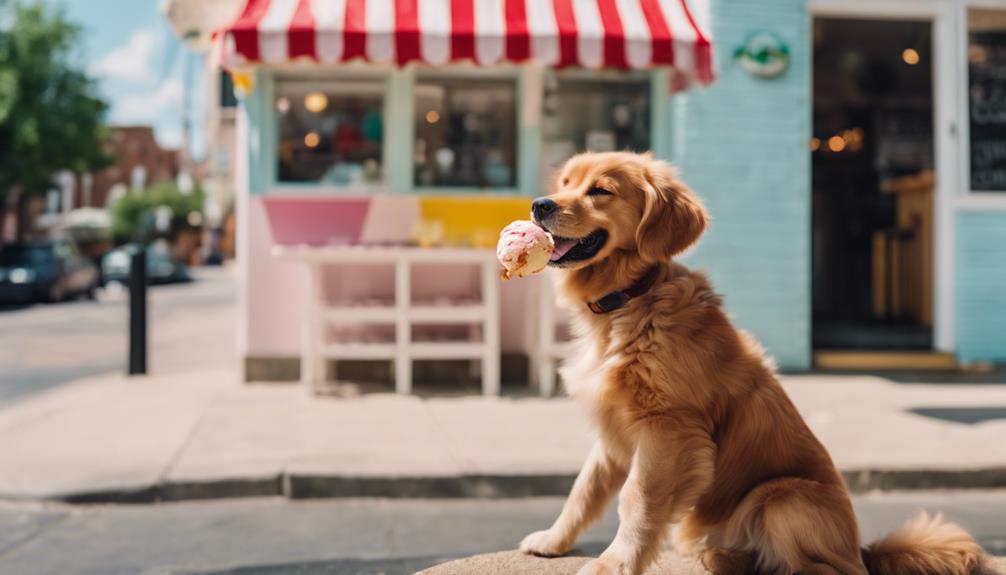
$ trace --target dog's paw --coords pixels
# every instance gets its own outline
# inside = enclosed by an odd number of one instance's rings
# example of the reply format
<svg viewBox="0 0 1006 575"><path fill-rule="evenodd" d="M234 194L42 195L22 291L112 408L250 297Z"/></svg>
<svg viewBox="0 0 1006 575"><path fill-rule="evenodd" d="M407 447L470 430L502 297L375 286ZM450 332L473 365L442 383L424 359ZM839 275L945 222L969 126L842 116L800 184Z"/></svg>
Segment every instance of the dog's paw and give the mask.
<svg viewBox="0 0 1006 575"><path fill-rule="evenodd" d="M624 563L612 557L607 557L603 556L592 560L586 564L578 571L577 575L628 575L629 571Z"/></svg>
<svg viewBox="0 0 1006 575"><path fill-rule="evenodd" d="M546 557L552 557L561 556L569 550L570 544L565 538L551 529L548 529L532 533L524 538L520 545L520 550L525 553Z"/></svg>

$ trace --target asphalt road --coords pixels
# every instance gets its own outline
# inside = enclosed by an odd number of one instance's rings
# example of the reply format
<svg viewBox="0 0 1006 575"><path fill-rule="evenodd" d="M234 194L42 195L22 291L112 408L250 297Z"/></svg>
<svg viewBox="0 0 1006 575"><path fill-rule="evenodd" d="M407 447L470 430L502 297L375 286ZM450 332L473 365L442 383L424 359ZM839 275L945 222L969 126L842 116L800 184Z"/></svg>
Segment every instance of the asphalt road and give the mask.
<svg viewBox="0 0 1006 575"><path fill-rule="evenodd" d="M22 398L79 378L126 370L128 342L128 296L123 290L107 289L100 291L97 301L76 300L53 304L38 304L26 307L0 308L0 404ZM149 344L148 368L153 372L173 372L235 365L235 274L233 268L201 268L193 271L195 282L149 287Z"/></svg>
<svg viewBox="0 0 1006 575"><path fill-rule="evenodd" d="M32 503L0 502L0 573L7 575L112 575L125 574L276 575L406 574L453 557L513 548L526 533L548 526L562 505L561 497L505 500L417 500L335 499L292 502L280 499L251 499L134 506L73 506ZM888 493L857 497L855 501L867 541L904 522L917 508L943 512L966 526L991 553L1006 555L1006 491ZM599 553L614 534L617 524L613 508L605 518L581 539L580 549L589 553Z"/></svg>

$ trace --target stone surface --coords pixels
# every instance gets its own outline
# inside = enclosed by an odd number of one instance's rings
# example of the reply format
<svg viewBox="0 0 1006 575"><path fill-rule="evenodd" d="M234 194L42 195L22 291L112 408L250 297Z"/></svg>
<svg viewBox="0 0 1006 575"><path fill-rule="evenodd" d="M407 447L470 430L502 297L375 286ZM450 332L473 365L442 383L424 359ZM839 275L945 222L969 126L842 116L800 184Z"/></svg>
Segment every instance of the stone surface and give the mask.
<svg viewBox="0 0 1006 575"><path fill-rule="evenodd" d="M505 551L452 561L418 572L423 575L530 575L575 575L592 557L578 554L556 558L545 558L530 556L517 551ZM657 563L646 571L647 575L670 573L677 575L709 575L707 571L698 562L668 552L661 555Z"/></svg>
<svg viewBox="0 0 1006 575"><path fill-rule="evenodd" d="M529 556L518 551L505 551L466 558L444 563L419 572L422 575L574 575L593 557L575 554L558 558L545 558ZM677 575L710 575L698 561L682 557L672 552L664 552L658 561L646 571L647 575L673 573ZM1006 574L1006 560L997 560L998 572Z"/></svg>

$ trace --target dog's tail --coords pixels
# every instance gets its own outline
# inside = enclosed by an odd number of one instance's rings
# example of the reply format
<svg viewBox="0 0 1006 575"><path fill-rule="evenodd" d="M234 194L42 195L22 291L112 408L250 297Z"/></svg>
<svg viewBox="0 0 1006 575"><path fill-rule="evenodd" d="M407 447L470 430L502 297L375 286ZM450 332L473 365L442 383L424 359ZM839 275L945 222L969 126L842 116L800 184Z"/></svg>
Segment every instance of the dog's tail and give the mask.
<svg viewBox="0 0 1006 575"><path fill-rule="evenodd" d="M957 524L945 520L941 513L931 517L927 512L919 512L912 519L880 540L863 549L863 559L870 575L978 575L984 573L986 568L986 556L973 537Z"/></svg>

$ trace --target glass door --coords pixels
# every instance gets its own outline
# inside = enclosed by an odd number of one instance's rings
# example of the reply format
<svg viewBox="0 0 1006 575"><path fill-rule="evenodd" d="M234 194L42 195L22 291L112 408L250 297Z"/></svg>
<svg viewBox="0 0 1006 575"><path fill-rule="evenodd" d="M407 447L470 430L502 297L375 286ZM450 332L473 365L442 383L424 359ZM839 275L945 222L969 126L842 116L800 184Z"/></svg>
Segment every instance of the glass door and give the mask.
<svg viewBox="0 0 1006 575"><path fill-rule="evenodd" d="M932 20L827 17L814 19L813 136L810 143L813 180L813 346L819 350L862 349L933 349L934 201L936 190L934 131L934 67Z"/></svg>

